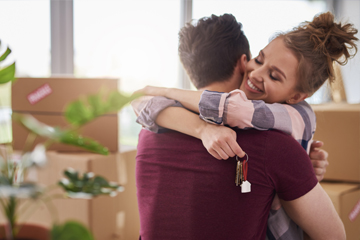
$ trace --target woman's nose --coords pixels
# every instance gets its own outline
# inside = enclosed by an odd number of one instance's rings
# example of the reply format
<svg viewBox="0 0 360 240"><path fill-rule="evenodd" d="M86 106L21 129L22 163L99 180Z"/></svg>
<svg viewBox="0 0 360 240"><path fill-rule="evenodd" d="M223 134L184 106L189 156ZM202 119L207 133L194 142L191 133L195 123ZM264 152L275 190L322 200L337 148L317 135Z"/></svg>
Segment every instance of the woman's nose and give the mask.
<svg viewBox="0 0 360 240"><path fill-rule="evenodd" d="M255 69L251 72L249 76L251 79L261 83L262 82L264 81L262 70L261 68L256 68L258 69Z"/></svg>

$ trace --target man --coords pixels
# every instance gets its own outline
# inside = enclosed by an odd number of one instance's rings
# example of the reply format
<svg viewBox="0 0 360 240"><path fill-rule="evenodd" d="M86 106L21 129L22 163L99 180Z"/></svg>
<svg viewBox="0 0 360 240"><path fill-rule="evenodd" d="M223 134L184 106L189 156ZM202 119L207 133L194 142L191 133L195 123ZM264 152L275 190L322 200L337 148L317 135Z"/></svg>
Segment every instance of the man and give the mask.
<svg viewBox="0 0 360 240"><path fill-rule="evenodd" d="M141 237L153 239L168 239L172 237L183 239L264 239L266 220L264 225L264 214L269 212L268 204L272 197L271 193L276 190L281 192L281 182L290 183L289 176L296 176L296 171L274 181L275 185L267 185L263 190L264 195L260 194L259 190L266 178L271 178L280 174L278 167L268 174L252 171L258 169L264 169L263 157L256 155L257 151L253 148L258 142L270 144L264 138L264 133L253 131L237 131L240 139L251 139L255 142L237 140L242 148L246 146L247 152L251 157L249 171L249 177L252 181L254 191L250 193L251 197L241 195L240 190L230 183L231 177L233 183L235 176L235 161L221 162L210 162L211 158L202 147L198 140L173 132L157 135L143 130L140 134L137 161L137 181L141 227ZM180 41L179 52L180 58L192 81L197 88L224 92L228 92L239 87L243 69L238 60L244 53L249 61L250 55L247 39L241 30L241 26L232 15L225 14L219 17L213 16L201 19L196 26L189 24L180 32ZM293 201L282 203L295 216L291 216L310 234L314 234L314 228L319 222L315 221L310 221L314 226L310 227L300 219L310 216L303 214L296 214L305 207L312 208L301 200L299 205L298 199L302 196L307 196L306 200L312 200L313 193L324 201L322 205L324 211L334 214L331 203L321 191L321 187L312 183L307 186L306 190L298 188L295 195L283 196L284 199ZM261 148L272 154L269 158L276 166L283 167L281 162L276 162L274 158L282 160L295 156L299 160L304 161L305 156L296 152L300 146L293 146L290 140L284 141L290 144L289 149L296 151L285 154L275 151L286 136L270 130L269 135L280 139L273 148L267 147ZM328 161L316 159L326 159L326 152L319 150L313 150L311 154L314 166L321 180ZM341 227L335 215L334 228L341 234ZM244 209L260 209L254 202L262 206L260 211L240 211ZM173 109L169 108L160 113L170 115ZM301 161L295 161L296 169L303 169L297 165ZM245 222L242 214L250 214ZM158 124L166 127L167 122L158 122ZM295 180L292 184L305 186ZM322 143L316 143L313 147L319 147ZM224 198L219 198L218 193L223 194ZM220 222L213 221L218 217ZM153 124L149 129L158 125ZM178 191L182 196L176 195ZM223 235L225 230L228 235ZM162 225L165 229L156 224ZM149 169L152 173L148 174Z"/></svg>

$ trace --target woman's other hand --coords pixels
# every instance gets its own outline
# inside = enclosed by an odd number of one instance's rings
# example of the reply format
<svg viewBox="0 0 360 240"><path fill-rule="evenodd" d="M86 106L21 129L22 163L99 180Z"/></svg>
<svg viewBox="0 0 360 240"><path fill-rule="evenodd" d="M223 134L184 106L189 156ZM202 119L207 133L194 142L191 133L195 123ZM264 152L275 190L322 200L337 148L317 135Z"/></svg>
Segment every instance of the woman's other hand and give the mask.
<svg viewBox="0 0 360 240"><path fill-rule="evenodd" d="M214 157L219 160L225 160L236 155L240 157L244 157L245 153L238 144L236 140L237 135L235 131L230 128L223 126L215 125L207 123L203 130L201 132L201 139L203 144L209 153Z"/></svg>
<svg viewBox="0 0 360 240"><path fill-rule="evenodd" d="M323 142L319 141L315 141L311 144L310 153L309 155L315 172L317 178L319 182L323 179L326 172L326 169L329 164L328 159L327 161L328 155L328 153L324 150L319 148L323 146Z"/></svg>

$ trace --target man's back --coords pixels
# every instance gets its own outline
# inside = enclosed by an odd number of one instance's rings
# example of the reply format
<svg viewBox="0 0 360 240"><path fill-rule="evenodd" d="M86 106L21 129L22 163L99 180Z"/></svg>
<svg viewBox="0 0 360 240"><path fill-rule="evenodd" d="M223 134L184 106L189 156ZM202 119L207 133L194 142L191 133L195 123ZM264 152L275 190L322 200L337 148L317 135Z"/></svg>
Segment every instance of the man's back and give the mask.
<svg viewBox="0 0 360 240"><path fill-rule="evenodd" d="M226 161L219 161L209 155L200 140L175 132L170 132L162 134L155 134L146 130L142 130L139 137L136 172L137 176L137 186L142 240L181 239L265 239L267 218L275 191L285 200L295 199L305 194L315 186L317 181L313 173L313 169L306 153L293 138L282 133L275 131L238 130L238 141L249 157L248 179L252 184L250 193L241 193L241 188L235 186L235 178L236 162L234 158Z"/></svg>

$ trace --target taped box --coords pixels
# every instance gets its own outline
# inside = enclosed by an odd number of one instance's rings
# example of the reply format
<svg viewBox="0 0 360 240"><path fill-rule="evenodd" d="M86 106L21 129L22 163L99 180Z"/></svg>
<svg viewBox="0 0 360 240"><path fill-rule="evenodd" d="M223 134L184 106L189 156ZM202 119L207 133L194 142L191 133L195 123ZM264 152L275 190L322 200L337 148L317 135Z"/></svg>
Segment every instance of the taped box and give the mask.
<svg viewBox="0 0 360 240"><path fill-rule="evenodd" d="M349 182L360 182L360 104L328 103L330 104L312 105L312 107L316 115L317 126L315 131L314 140L319 140L324 142L323 149L327 151L329 155L328 157L329 165L326 170L324 180L331 180Z"/></svg>
<svg viewBox="0 0 360 240"><path fill-rule="evenodd" d="M360 240L360 185L358 184L339 183L321 182L320 184L329 196L345 227L346 234L347 236L347 240Z"/></svg>
<svg viewBox="0 0 360 240"><path fill-rule="evenodd" d="M60 78L19 78L12 84L12 111L15 113L30 114L38 120L48 125L64 127L69 125L64 116L64 111L67 105L71 102L87 95L99 93L100 90L110 91L118 89L118 79L96 78L69 78L64 77ZM99 117L90 122L79 129L79 133L85 137L92 138L108 148L110 152L119 152L119 120L118 113L111 113ZM14 150L23 150L29 132L16 121L12 121L12 141ZM74 152L85 151L79 147L68 145L55 143L50 146L49 150L53 150L67 152ZM33 144L45 141L39 136Z"/></svg>
<svg viewBox="0 0 360 240"><path fill-rule="evenodd" d="M64 176L63 171L70 167L79 172L80 175L85 172L92 172L96 175L101 175L109 181L113 181L123 185L127 182L126 171L126 165L121 153L113 153L106 156L89 153L62 153L50 151L46 153L48 158L47 165L43 168L34 168L28 174L28 180L37 181L40 185L55 189L45 195L52 196L48 204L44 204L40 201L36 201L31 205L33 209L37 209L29 218L25 219L26 223L31 223L44 226L50 228L55 221L62 223L69 220L79 221L90 229L96 239L101 240L113 240L124 239L125 216L121 200L126 189L114 197L106 196L99 196L92 199L76 199L64 198L64 192L60 187L54 188L57 184ZM21 217L20 222L24 221Z"/></svg>

